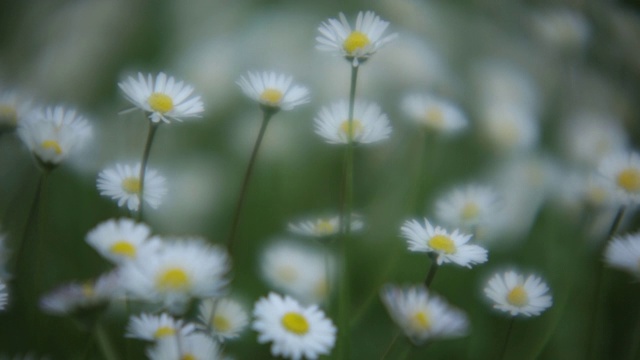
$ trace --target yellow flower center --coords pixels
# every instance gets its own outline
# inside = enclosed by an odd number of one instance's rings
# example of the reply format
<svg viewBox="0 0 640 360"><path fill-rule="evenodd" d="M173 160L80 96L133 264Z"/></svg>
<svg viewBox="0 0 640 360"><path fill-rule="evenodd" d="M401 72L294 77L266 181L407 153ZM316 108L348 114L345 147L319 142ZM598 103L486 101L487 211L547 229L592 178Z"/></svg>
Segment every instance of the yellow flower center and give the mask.
<svg viewBox="0 0 640 360"><path fill-rule="evenodd" d="M130 258L134 258L136 254L136 247L129 242L125 240L121 240L114 243L110 248L110 252L117 255L126 257Z"/></svg>
<svg viewBox="0 0 640 360"><path fill-rule="evenodd" d="M170 268L159 274L156 281L156 284L159 289L169 291L182 291L186 289L190 286L190 279L188 274L184 270L180 268L174 267L175 268Z"/></svg>
<svg viewBox="0 0 640 360"><path fill-rule="evenodd" d="M363 49L371 43L367 35L358 31L354 31L344 40L343 45L344 50L350 55L351 55L358 50Z"/></svg>
<svg viewBox="0 0 640 360"><path fill-rule="evenodd" d="M472 220L478 217L480 213L480 209L476 203L472 202L467 202L462 209L460 213L461 218L464 220Z"/></svg>
<svg viewBox="0 0 640 360"><path fill-rule="evenodd" d="M281 321L284 328L290 332L294 333L298 335L302 335L306 334L309 330L309 325L305 317L301 314L294 312L288 312L283 316Z"/></svg>
<svg viewBox="0 0 640 360"><path fill-rule="evenodd" d="M314 227L314 232L318 235L329 235L335 232L335 227L330 220L322 219L318 219Z"/></svg>
<svg viewBox="0 0 640 360"><path fill-rule="evenodd" d="M412 329L419 331L425 331L430 329L431 325L431 321L429 316L426 311L421 310L415 313L410 317L409 322Z"/></svg>
<svg viewBox="0 0 640 360"><path fill-rule="evenodd" d="M0 123L4 122L5 123L10 125L15 126L17 122L17 113L16 108L10 105L0 104Z"/></svg>
<svg viewBox="0 0 640 360"><path fill-rule="evenodd" d="M340 126L340 131L341 131L348 136L347 137L352 139L363 131L363 126L361 122L359 120L353 119L350 123L349 120L344 120Z"/></svg>
<svg viewBox="0 0 640 360"><path fill-rule="evenodd" d="M95 294L95 290L93 284L89 283L85 283L81 285L82 291L82 293L85 298L90 298L94 296Z"/></svg>
<svg viewBox="0 0 640 360"><path fill-rule="evenodd" d="M174 328L169 326L161 326L153 333L154 338L159 339L175 335L176 332Z"/></svg>
<svg viewBox="0 0 640 360"><path fill-rule="evenodd" d="M138 194L140 191L140 181L138 177L128 177L122 180L122 182L121 187L122 185L123 190L130 194Z"/></svg>
<svg viewBox="0 0 640 360"><path fill-rule="evenodd" d="M285 282L290 283L296 280L298 276L298 273L294 267L286 265L284 265L279 267L276 271L278 277Z"/></svg>
<svg viewBox="0 0 640 360"><path fill-rule="evenodd" d="M220 315L214 315L212 322L213 326L217 332L226 332L230 330L231 328L231 323L228 318L225 317Z"/></svg>
<svg viewBox="0 0 640 360"><path fill-rule="evenodd" d="M327 296L329 291L328 287L328 283L326 279L322 278L322 279L318 280L314 287L313 288L314 296L315 294L318 298L323 299Z"/></svg>
<svg viewBox="0 0 640 360"><path fill-rule="evenodd" d="M617 184L626 191L631 192L640 192L640 170L635 168L626 168L618 174L617 179Z"/></svg>
<svg viewBox="0 0 640 360"><path fill-rule="evenodd" d="M181 356L180 360L198 360L198 358L194 355L187 353Z"/></svg>
<svg viewBox="0 0 640 360"><path fill-rule="evenodd" d="M149 97L147 101L149 105L153 110L157 112L164 113L171 111L174 107L172 98L166 94L154 92Z"/></svg>
<svg viewBox="0 0 640 360"><path fill-rule="evenodd" d="M443 112L440 107L436 106L432 106L428 108L428 109L425 115L425 120L427 124L435 128L440 129L444 126L444 116Z"/></svg>
<svg viewBox="0 0 640 360"><path fill-rule="evenodd" d="M269 105L275 106L279 104L283 97L283 93L280 90L272 88L267 88L261 93L260 97L260 101Z"/></svg>
<svg viewBox="0 0 640 360"><path fill-rule="evenodd" d="M448 254L454 254L457 249L455 244L451 238L445 235L437 234L428 241L428 245L433 249Z"/></svg>
<svg viewBox="0 0 640 360"><path fill-rule="evenodd" d="M41 143L41 147L46 150L50 150L49 149L54 151L56 155L60 155L63 152L61 147L59 143L55 140L45 140Z"/></svg>
<svg viewBox="0 0 640 360"><path fill-rule="evenodd" d="M528 302L528 296L526 291L522 285L517 285L508 293L507 297L507 301L512 305L520 307L525 306Z"/></svg>

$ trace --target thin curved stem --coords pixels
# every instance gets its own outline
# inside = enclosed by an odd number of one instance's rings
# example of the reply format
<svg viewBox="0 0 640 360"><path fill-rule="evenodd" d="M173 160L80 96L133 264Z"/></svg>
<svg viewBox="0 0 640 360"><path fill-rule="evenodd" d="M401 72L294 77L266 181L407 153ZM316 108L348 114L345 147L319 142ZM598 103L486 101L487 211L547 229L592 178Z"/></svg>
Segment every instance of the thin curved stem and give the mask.
<svg viewBox="0 0 640 360"><path fill-rule="evenodd" d="M160 123L155 123L150 121L149 126L149 130L143 154L140 170L139 179L140 183L139 200L139 207L138 211L137 216L138 221L141 221L143 217L144 200L144 189L146 170L151 148L155 135Z"/></svg>
<svg viewBox="0 0 640 360"><path fill-rule="evenodd" d="M432 282L435 277L437 271L439 267L439 266L435 258L436 257L431 257L431 265L429 269L428 273L425 279L424 284L427 289L429 289Z"/></svg>
<svg viewBox="0 0 640 360"><path fill-rule="evenodd" d="M515 321L515 317L512 317L509 322L507 332L506 334L504 343L502 347L500 355L497 359L504 359L509 340L511 335L513 326Z"/></svg>

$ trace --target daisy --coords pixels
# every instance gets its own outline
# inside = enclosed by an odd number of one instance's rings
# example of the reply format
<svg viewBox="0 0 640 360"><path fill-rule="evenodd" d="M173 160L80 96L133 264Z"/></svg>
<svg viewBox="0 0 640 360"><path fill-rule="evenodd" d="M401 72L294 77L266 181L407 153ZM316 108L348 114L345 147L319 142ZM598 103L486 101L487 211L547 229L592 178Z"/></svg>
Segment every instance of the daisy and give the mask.
<svg viewBox="0 0 640 360"><path fill-rule="evenodd" d="M206 299L201 302L199 308L199 317L200 321L207 325L206 327L217 340L221 342L232 339L237 338L248 324L248 317L246 312L242 306L237 302L227 298L221 299Z"/></svg>
<svg viewBox="0 0 640 360"><path fill-rule="evenodd" d="M480 122L481 131L488 142L499 150L505 150L510 151L531 149L537 144L539 137L539 125L532 110L529 110L522 106L497 101L489 106L481 113Z"/></svg>
<svg viewBox="0 0 640 360"><path fill-rule="evenodd" d="M237 83L241 88L245 95L256 101L265 109L274 112L280 110L290 110L299 105L307 103L310 101L308 88L297 85L292 85L293 79L291 76L269 72L255 73L249 72L247 78L241 77Z"/></svg>
<svg viewBox="0 0 640 360"><path fill-rule="evenodd" d="M526 277L513 271L508 271L504 273L496 273L488 282L484 290L485 295L494 302L493 308L502 311L507 312L512 316L537 316L552 305L552 297L548 295L549 289L547 285L541 278L534 275L530 275Z"/></svg>
<svg viewBox="0 0 640 360"><path fill-rule="evenodd" d="M5 310L5 308L8 302L8 290L4 282L5 281L0 280L0 310Z"/></svg>
<svg viewBox="0 0 640 360"><path fill-rule="evenodd" d="M150 230L148 226L142 223L137 223L131 219L124 218L117 220L109 220L100 224L88 233L85 240L97 251L103 256L109 260L117 264L136 259L142 253L149 251L155 251L160 245L158 239L150 239Z"/></svg>
<svg viewBox="0 0 640 360"><path fill-rule="evenodd" d="M199 333L191 333L178 339L172 338L167 338L159 340L154 346L148 349L147 356L152 360L220 360L224 359L219 346L215 341L205 334Z"/></svg>
<svg viewBox="0 0 640 360"><path fill-rule="evenodd" d="M121 271L124 287L135 297L150 301L161 301L168 306L183 306L191 297L202 298L219 296L228 281L224 278L230 267L228 255L221 247L208 245L201 239L168 239L157 252L123 264Z"/></svg>
<svg viewBox="0 0 640 360"><path fill-rule="evenodd" d="M315 305L304 307L295 300L288 296L283 297L271 292L267 297L262 298L256 302L253 312L255 319L251 327L259 333L258 342L263 343L272 342L271 355L298 360L303 358L314 359L321 355L328 355L335 344L336 329L331 320L325 317L324 313Z"/></svg>
<svg viewBox="0 0 640 360"><path fill-rule="evenodd" d="M115 167L107 168L101 171L98 176L97 187L101 195L110 197L117 202L119 207L126 205L130 211L138 211L140 207L140 162L134 166L121 164L116 164ZM147 168L146 171L144 187L144 199L147 204L156 210L161 203L161 199L167 192L166 179L153 169Z"/></svg>
<svg viewBox="0 0 640 360"><path fill-rule="evenodd" d="M72 152L76 150L90 137L92 132L88 121L73 109L67 109L61 106L56 106L32 111L26 115L24 119L18 125L18 134L21 139L42 165L46 168L50 168L54 167L67 158Z"/></svg>
<svg viewBox="0 0 640 360"><path fill-rule="evenodd" d="M143 73L138 73L138 78L129 77L118 85L124 93L126 98L136 106L126 112L138 108L148 113L149 119L154 123L158 123L162 121L169 124L170 120L181 121L185 118L201 117L204 109L200 96L191 96L194 90L192 86L185 84L181 81L176 82L174 78L160 72L154 79L150 73L145 80Z"/></svg>
<svg viewBox="0 0 640 360"><path fill-rule="evenodd" d="M463 129L468 125L468 121L466 117L459 107L447 100L428 94L409 94L403 100L401 106L404 112L414 121L436 132L446 134L452 134L458 132Z"/></svg>
<svg viewBox="0 0 640 360"><path fill-rule="evenodd" d="M288 223L288 230L297 235L322 238L337 235L340 231L340 216L332 216L330 217L319 217L302 220L295 223ZM351 231L359 231L365 226L360 216L356 215L352 215L351 224Z"/></svg>
<svg viewBox="0 0 640 360"><path fill-rule="evenodd" d="M386 114L382 113L380 108L377 104L356 100L354 106L354 117L350 123L349 118L349 106L347 101L343 100L333 104L329 107L323 107L314 120L315 126L315 132L326 140L329 144L349 144L349 137L355 143L361 143L363 144L376 142L388 138L391 132L391 128Z"/></svg>
<svg viewBox="0 0 640 360"><path fill-rule="evenodd" d="M449 305L439 297L429 294L428 290L422 286L405 287L401 288L387 283L381 291L381 298L393 320L415 344L420 344L427 340L459 337L466 335L468 328L468 321L466 315L461 311Z"/></svg>
<svg viewBox="0 0 640 360"><path fill-rule="evenodd" d="M195 330L195 326L189 323L185 323L181 320L177 320L166 313L162 313L159 315L153 315L144 313L137 316L132 316L127 327L126 337L150 341L156 341L165 338L175 338L176 334L183 336L190 334Z"/></svg>
<svg viewBox="0 0 640 360"><path fill-rule="evenodd" d="M24 98L14 91L7 91L0 94L0 132L14 130L27 113L31 112L31 101Z"/></svg>
<svg viewBox="0 0 640 360"><path fill-rule="evenodd" d="M600 114L585 110L581 110L571 115L563 128L561 141L569 158L579 164L584 166L589 169L597 167L600 161L604 158L612 154L623 152L627 149L629 141L627 133L621 124L621 120L610 114Z"/></svg>
<svg viewBox="0 0 640 360"><path fill-rule="evenodd" d="M618 196L623 203L636 203L640 202L640 154L636 152L629 152L627 153L620 153L608 156L601 161L598 169L599 173L615 185Z"/></svg>
<svg viewBox="0 0 640 360"><path fill-rule="evenodd" d="M616 236L609 242L605 250L605 262L611 266L623 270L640 277L640 233L636 233L634 234L628 234L624 236Z"/></svg>
<svg viewBox="0 0 640 360"><path fill-rule="evenodd" d="M436 214L439 220L451 226L456 226L468 228L484 224L490 221L491 219L500 208L497 193L490 187L478 185L470 185L463 187L458 187L447 193L436 201Z"/></svg>
<svg viewBox="0 0 640 360"><path fill-rule="evenodd" d="M40 299L40 308L45 312L50 314L64 316L88 309L100 308L106 306L110 300L116 298L122 294L118 272L110 272L100 277L94 282L75 283L75 282L64 285L47 294Z"/></svg>
<svg viewBox="0 0 640 360"><path fill-rule="evenodd" d="M318 43L316 48L323 51L329 51L346 58L355 67L364 62L385 44L389 42L395 38L397 34L382 36L389 24L389 23L380 19L375 13L369 11L358 13L355 26L353 30L347 21L343 13L339 13L339 20L331 18L321 24L318 30L321 35L315 38Z"/></svg>
<svg viewBox="0 0 640 360"><path fill-rule="evenodd" d="M418 220L410 220L406 221L401 228L401 234L407 240L410 251L434 253L437 257L436 260L438 265L451 262L470 268L473 265L483 263L487 261L487 250L479 246L466 243L471 239L471 235L464 234L455 229L452 233L448 233L444 228L432 226L426 218L424 220L424 227Z"/></svg>

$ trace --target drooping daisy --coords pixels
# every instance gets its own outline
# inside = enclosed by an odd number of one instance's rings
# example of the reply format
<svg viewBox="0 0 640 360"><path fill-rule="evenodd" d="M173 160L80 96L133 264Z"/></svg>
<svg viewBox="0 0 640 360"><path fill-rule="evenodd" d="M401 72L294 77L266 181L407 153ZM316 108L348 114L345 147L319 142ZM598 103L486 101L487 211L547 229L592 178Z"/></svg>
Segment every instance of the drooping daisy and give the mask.
<svg viewBox="0 0 640 360"><path fill-rule="evenodd" d="M340 216L329 216L327 217L321 217L311 218L288 224L288 230L297 235L315 237L321 238L333 236L340 232ZM361 230L364 226L364 223L359 215L353 214L351 221L351 231L353 232Z"/></svg>
<svg viewBox="0 0 640 360"><path fill-rule="evenodd" d="M356 100L354 106L354 118L350 123L349 118L349 106L347 101L343 100L330 105L332 106L322 108L314 120L315 133L323 137L328 143L335 144L348 144L350 137L354 143L361 143L363 144L376 142L388 138L392 130L386 114L382 113L380 108L377 104Z"/></svg>
<svg viewBox="0 0 640 360"><path fill-rule="evenodd" d="M516 316L521 315L529 317L538 315L544 311L552 305L552 298L549 294L549 289L546 283L539 277L534 275L530 275L526 277L513 271L507 271L503 273L496 273L488 282L484 290L485 295L494 302L493 308L504 312L508 312L511 316Z"/></svg>
<svg viewBox="0 0 640 360"><path fill-rule="evenodd" d="M101 195L110 197L117 202L119 207L126 205L130 211L138 211L140 204L140 162L134 166L122 164L117 164L113 167L104 169L98 174L97 187ZM166 179L153 169L147 167L146 171L144 189L144 199L147 204L155 209L161 204L161 199L167 193Z"/></svg>
<svg viewBox="0 0 640 360"><path fill-rule="evenodd" d="M91 136L92 130L87 120L73 109L67 109L61 106L56 106L32 111L27 114L23 120L18 125L18 135L41 164L47 168L54 167L67 158L73 151L78 149Z"/></svg>
<svg viewBox="0 0 640 360"><path fill-rule="evenodd" d="M615 237L609 242L605 250L605 261L608 265L628 272L636 276L640 277L640 233L635 233Z"/></svg>
<svg viewBox="0 0 640 360"><path fill-rule="evenodd" d="M109 260L117 264L127 261L133 260L140 256L140 253L157 250L160 245L159 240L150 238L151 231L147 225L142 223L137 223L131 219L124 218L116 220L109 220L102 223L97 226L87 234L86 241L103 256Z"/></svg>
<svg viewBox="0 0 640 360"><path fill-rule="evenodd" d="M7 131L11 131L15 129L20 121L24 118L25 115L31 111L31 101L22 96L15 91L4 91L0 96L0 133Z"/></svg>
<svg viewBox="0 0 640 360"><path fill-rule="evenodd" d="M132 316L128 322L126 337L135 338L150 341L156 341L168 337L174 339L177 334L185 336L191 333L195 330L195 325L189 323L185 323L181 320L176 319L166 313L162 313L157 315L143 313L138 316Z"/></svg>
<svg viewBox="0 0 640 360"><path fill-rule="evenodd" d="M198 319L205 324L205 328L220 342L232 339L237 338L247 325L249 320L246 312L242 306L236 301L226 298L220 299L205 299L200 303Z"/></svg>
<svg viewBox="0 0 640 360"><path fill-rule="evenodd" d="M483 263L487 261L487 250L477 245L467 244L471 237L471 235L464 234L455 229L451 234L443 228L436 226L435 229L425 217L423 226L418 220L409 220L404 223L401 228L401 234L407 241L410 251L434 253L437 257L436 260L438 265L451 262L461 266L471 268L472 265Z"/></svg>
<svg viewBox="0 0 640 360"><path fill-rule="evenodd" d="M383 36L386 29L389 23L380 19L375 13L369 11L358 13L354 30L352 29L343 13L339 13L339 20L331 18L321 24L318 30L321 35L315 38L318 43L317 49L324 51L331 51L337 55L345 57L354 67L364 62L385 44L394 39L397 34Z"/></svg>
<svg viewBox="0 0 640 360"><path fill-rule="evenodd" d="M640 202L640 154L636 152L631 152L627 153L620 153L608 156L601 161L598 172L614 184L620 200L625 203L636 203Z"/></svg>
<svg viewBox="0 0 640 360"><path fill-rule="evenodd" d="M199 333L191 333L191 334L179 337L178 339L174 338L167 338L159 340L155 345L147 350L147 356L152 360L221 360L224 358L219 345L215 341L205 334Z"/></svg>
<svg viewBox="0 0 640 360"><path fill-rule="evenodd" d="M43 296L40 300L40 308L45 312L50 314L64 316L88 309L97 308L104 306L111 300L119 297L122 293L119 275L117 272L110 272L100 277L94 282L90 282L79 283L75 282L64 285Z"/></svg>
<svg viewBox="0 0 640 360"><path fill-rule="evenodd" d="M468 229L488 222L500 208L497 193L490 187L472 184L464 187L458 187L445 194L436 201L436 212L438 219L449 226L462 227Z"/></svg>
<svg viewBox="0 0 640 360"><path fill-rule="evenodd" d="M468 328L468 321L466 315L461 311L449 305L442 299L429 293L424 286L398 287L387 283L381 291L381 298L394 322L400 327L413 343L420 344L427 340L459 337L466 335Z"/></svg>
<svg viewBox="0 0 640 360"><path fill-rule="evenodd" d="M202 239L191 238L187 239L169 239L165 240L162 247L156 252L126 263L121 268L123 285L134 297L155 302L162 302L166 305L178 308L183 305L191 298L202 298L219 296L227 283L225 276L230 267L228 255L221 247L208 245Z"/></svg>
<svg viewBox="0 0 640 360"><path fill-rule="evenodd" d="M152 75L148 74L146 80L142 73L138 73L138 78L129 77L124 81L118 84L128 100L133 103L136 107L148 113L149 118L152 122L157 123L161 121L168 123L172 120L181 121L185 118L200 117L204 110L203 104L199 95L191 96L194 90L192 86L185 84L181 81L177 81L172 77L160 72L154 79Z"/></svg>
<svg viewBox="0 0 640 360"><path fill-rule="evenodd" d="M309 359L315 359L322 355L328 355L335 344L336 329L331 320L325 317L324 313L315 305L304 307L295 300L288 296L283 297L271 292L267 297L262 298L256 302L253 312L255 319L251 327L259 333L258 342L263 343L272 342L271 349L271 355L297 360L304 358Z"/></svg>
<svg viewBox="0 0 640 360"><path fill-rule="evenodd" d="M299 105L307 103L310 101L308 88L297 85L292 85L293 79L291 76L269 72L255 73L249 72L246 78L242 76L237 83L248 97L256 101L265 109L271 111L286 110L290 110Z"/></svg>
<svg viewBox="0 0 640 360"><path fill-rule="evenodd" d="M5 309L6 306L8 302L8 290L4 281L0 280L0 311Z"/></svg>
<svg viewBox="0 0 640 360"><path fill-rule="evenodd" d="M452 134L458 132L467 126L468 120L460 108L448 100L427 94L408 94L403 100L401 106L404 112L414 121L438 133L447 134Z"/></svg>

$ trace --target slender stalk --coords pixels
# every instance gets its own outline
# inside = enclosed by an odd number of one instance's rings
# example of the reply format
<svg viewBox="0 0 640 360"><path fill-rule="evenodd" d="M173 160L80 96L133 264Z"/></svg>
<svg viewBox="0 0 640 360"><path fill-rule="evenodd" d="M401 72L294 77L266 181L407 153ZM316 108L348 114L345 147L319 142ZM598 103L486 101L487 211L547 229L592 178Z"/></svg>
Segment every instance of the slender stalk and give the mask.
<svg viewBox="0 0 640 360"><path fill-rule="evenodd" d="M263 119L259 133L255 143L243 181L239 197L237 203L227 244L229 253L232 254L234 243L234 241L239 223L241 212L249 183L258 152L268 125L269 121L275 112L273 110L263 109Z"/></svg>
<svg viewBox="0 0 640 360"><path fill-rule="evenodd" d="M515 321L515 317L512 317L509 322L507 331L504 343L499 356L498 359L504 359L506 352L507 347L512 331L513 325Z"/></svg>
<svg viewBox="0 0 640 360"><path fill-rule="evenodd" d="M28 235L30 230L37 216L38 209L44 185L47 172L42 172L38 180L36 191L29 212L25 225L25 230L24 228L22 239L18 245L15 258L15 271L20 272L20 265L24 262L25 250Z"/></svg>
<svg viewBox="0 0 640 360"><path fill-rule="evenodd" d="M160 123L155 123L151 121L149 123L149 130L144 150L141 164L139 178L140 182L139 201L139 207L137 215L138 222L142 220L143 216L144 201L143 200L146 169L150 153L150 151L155 135Z"/></svg>
<svg viewBox="0 0 640 360"><path fill-rule="evenodd" d="M436 260L435 257L431 257L432 262L427 275L425 279L424 284L427 289L429 289L432 282L435 276L439 266L438 265Z"/></svg>
<svg viewBox="0 0 640 360"><path fill-rule="evenodd" d="M118 360L119 357L101 321L98 320L94 328L94 335L99 348L105 360Z"/></svg>
<svg viewBox="0 0 640 360"><path fill-rule="evenodd" d="M400 332L398 331L396 331L396 333L392 339L390 343L381 357L380 360L384 360L391 351L391 350L400 336Z"/></svg>

